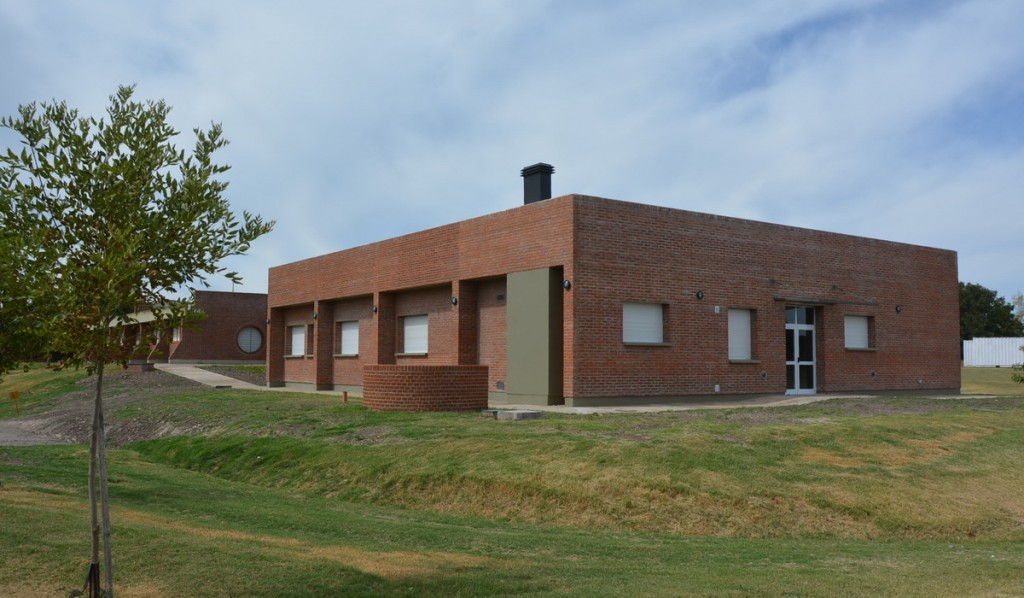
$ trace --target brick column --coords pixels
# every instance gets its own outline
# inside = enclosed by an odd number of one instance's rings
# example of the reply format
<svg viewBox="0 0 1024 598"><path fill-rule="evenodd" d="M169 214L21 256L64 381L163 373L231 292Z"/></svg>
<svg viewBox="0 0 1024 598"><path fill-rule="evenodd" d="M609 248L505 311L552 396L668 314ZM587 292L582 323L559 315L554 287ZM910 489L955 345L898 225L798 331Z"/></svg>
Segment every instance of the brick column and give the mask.
<svg viewBox="0 0 1024 598"><path fill-rule="evenodd" d="M315 382L317 390L333 390L334 386L333 379L334 329L333 302L315 301L313 306L315 318L314 325L314 334L313 355L315 371Z"/></svg>
<svg viewBox="0 0 1024 598"><path fill-rule="evenodd" d="M457 365L474 365L479 363L478 345L477 284L472 281L452 281L452 295L458 302L452 307L455 311L457 352Z"/></svg>
<svg viewBox="0 0 1024 598"><path fill-rule="evenodd" d="M438 411L461 411L486 409L488 405L488 367L472 365L466 366L438 365L365 365L364 370L364 405L371 410Z"/></svg>
<svg viewBox="0 0 1024 598"><path fill-rule="evenodd" d="M395 364L395 299L393 293L379 292L374 292L373 305L377 310L372 319L369 333L371 338L371 364Z"/></svg>
<svg viewBox="0 0 1024 598"><path fill-rule="evenodd" d="M279 387L284 386L284 358L286 330L284 308L268 308L268 314L269 324L267 328L266 366L267 386L272 387Z"/></svg>

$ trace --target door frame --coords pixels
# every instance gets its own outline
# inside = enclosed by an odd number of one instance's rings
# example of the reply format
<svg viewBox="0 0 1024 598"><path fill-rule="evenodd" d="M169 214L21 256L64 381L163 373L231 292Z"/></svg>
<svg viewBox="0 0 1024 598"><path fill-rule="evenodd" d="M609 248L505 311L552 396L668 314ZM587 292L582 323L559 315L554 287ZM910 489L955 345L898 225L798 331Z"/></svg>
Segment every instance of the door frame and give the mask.
<svg viewBox="0 0 1024 598"><path fill-rule="evenodd" d="M787 316L785 328L787 349L792 337L793 347L793 360L789 359L788 351L784 357L787 375L790 367L793 367L793 388L790 388L788 374L785 395L812 395L817 393L817 366L816 353L817 349L816 310L814 306L798 305L786 305L786 312L788 317L788 309L807 309L814 315L815 322L809 323L790 323ZM811 334L810 349L811 353L810 360L803 359L800 353L799 332L808 330ZM811 366L812 376L812 388L800 388L800 366Z"/></svg>

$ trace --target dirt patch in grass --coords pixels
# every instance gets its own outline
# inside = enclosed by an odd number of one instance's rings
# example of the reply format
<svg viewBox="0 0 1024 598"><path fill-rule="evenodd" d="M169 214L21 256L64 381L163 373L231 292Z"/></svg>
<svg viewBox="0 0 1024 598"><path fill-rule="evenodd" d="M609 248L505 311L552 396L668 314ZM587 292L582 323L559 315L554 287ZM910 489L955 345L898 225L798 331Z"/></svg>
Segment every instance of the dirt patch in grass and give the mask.
<svg viewBox="0 0 1024 598"><path fill-rule="evenodd" d="M104 395L112 397L134 391L144 390L148 391L164 389L178 389L192 387L202 387L200 383L158 370L147 372L133 372L125 370L106 370L104 374ZM75 384L89 388L87 394L91 395L95 386L96 376L92 375L82 379Z"/></svg>
<svg viewBox="0 0 1024 598"><path fill-rule="evenodd" d="M908 439L903 446L893 444L849 447L849 451L853 455L843 455L813 447L806 447L801 454L801 458L807 462L846 468L859 468L873 464L891 467L933 463L954 454L957 446L967 444L992 433L992 429L976 432L960 432L937 439Z"/></svg>
<svg viewBox="0 0 1024 598"><path fill-rule="evenodd" d="M75 383L83 389L62 395L47 412L4 421L0 426L0 445L52 444L61 443L75 444L88 442L90 438L96 378L94 374ZM136 372L115 370L104 373L103 397L105 413L133 402L152 399L186 390L193 392L210 392L207 388L198 383L160 371ZM107 417L107 441L114 446L145 439L201 431L201 422L172 425L163 421L151 421L141 418L125 421L116 421Z"/></svg>
<svg viewBox="0 0 1024 598"><path fill-rule="evenodd" d="M376 552L364 550L349 546L334 545L336 546L312 548L300 553L301 558L324 559L355 568L367 573L390 579L399 579L437 575L441 570L460 569L495 565L495 560L465 554L432 552Z"/></svg>
<svg viewBox="0 0 1024 598"><path fill-rule="evenodd" d="M840 455L819 448L811 447L807 447L802 451L801 458L807 462L844 468L857 468L862 467L866 464L858 459Z"/></svg>

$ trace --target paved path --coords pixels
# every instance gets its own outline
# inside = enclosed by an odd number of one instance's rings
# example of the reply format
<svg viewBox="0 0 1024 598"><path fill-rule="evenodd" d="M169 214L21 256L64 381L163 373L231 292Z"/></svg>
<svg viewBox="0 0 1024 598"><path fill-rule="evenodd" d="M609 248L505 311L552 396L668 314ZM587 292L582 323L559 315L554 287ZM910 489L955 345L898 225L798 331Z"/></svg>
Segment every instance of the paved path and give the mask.
<svg viewBox="0 0 1024 598"><path fill-rule="evenodd" d="M616 413L646 413L670 411L681 411L705 409L730 409L742 407L775 407L806 404L838 398L865 398L861 395L838 395L818 394L797 396L777 395L746 397L732 397L719 400L705 400L697 399L668 403L649 403L634 405L626 405L591 407L572 407L561 405L547 406L500 404L491 407L535 410L579 414Z"/></svg>
<svg viewBox="0 0 1024 598"><path fill-rule="evenodd" d="M268 390L265 386L256 385L210 371L193 365L183 364L172 364L156 363L155 368L165 372L189 379L210 386L221 388L233 388L253 390Z"/></svg>

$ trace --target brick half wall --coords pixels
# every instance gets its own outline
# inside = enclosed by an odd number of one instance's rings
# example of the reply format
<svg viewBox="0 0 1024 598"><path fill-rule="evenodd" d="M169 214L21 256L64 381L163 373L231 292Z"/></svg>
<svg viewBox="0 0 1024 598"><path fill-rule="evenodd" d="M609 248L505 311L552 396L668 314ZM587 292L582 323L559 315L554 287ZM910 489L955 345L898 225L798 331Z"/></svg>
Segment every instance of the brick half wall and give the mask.
<svg viewBox="0 0 1024 598"><path fill-rule="evenodd" d="M488 367L476 365L364 365L363 370L363 387L364 403L370 410L401 411L462 411L487 409L488 403Z"/></svg>

